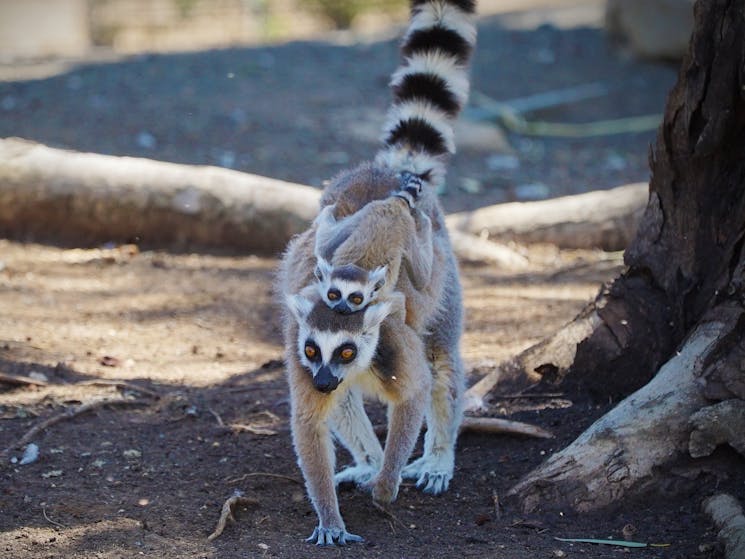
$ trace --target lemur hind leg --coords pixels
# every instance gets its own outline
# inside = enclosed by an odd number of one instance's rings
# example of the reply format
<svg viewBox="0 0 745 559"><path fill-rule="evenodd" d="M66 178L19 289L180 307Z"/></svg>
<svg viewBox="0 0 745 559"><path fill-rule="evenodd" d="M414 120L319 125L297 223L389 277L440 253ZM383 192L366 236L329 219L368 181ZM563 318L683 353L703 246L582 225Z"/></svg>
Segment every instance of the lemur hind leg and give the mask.
<svg viewBox="0 0 745 559"><path fill-rule="evenodd" d="M409 464L402 472L403 478L416 479L416 485L428 493L437 494L444 492L448 487L453 476L455 457L455 446L463 413L464 374L459 352L457 350L449 352L436 351L432 365L433 381L431 398L426 417L427 430L425 434L423 456Z"/></svg>
<svg viewBox="0 0 745 559"><path fill-rule="evenodd" d="M378 473L383 461L383 451L369 418L365 410L361 394L358 389L352 388L347 393L345 397L339 401L331 417L333 430L341 442L352 454L355 464L343 469L334 475L335 484L352 482L359 486L367 486Z"/></svg>

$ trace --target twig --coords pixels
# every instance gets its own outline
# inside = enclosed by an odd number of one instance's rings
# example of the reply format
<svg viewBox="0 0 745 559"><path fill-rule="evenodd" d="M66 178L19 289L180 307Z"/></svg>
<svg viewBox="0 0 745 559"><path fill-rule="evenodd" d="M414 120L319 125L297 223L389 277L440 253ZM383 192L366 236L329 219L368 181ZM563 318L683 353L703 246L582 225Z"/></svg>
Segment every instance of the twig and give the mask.
<svg viewBox="0 0 745 559"><path fill-rule="evenodd" d="M227 426L236 431L245 431L260 435L272 436L277 434L277 431L259 425L238 423L232 423ZM264 416L268 417L270 421L269 424L273 425L280 422L281 420L278 416L269 411L266 410L254 415L259 416Z"/></svg>
<svg viewBox="0 0 745 559"><path fill-rule="evenodd" d="M157 392L125 381L101 379L94 379L73 384L76 386L84 385L101 386L111 386L119 388L126 389L159 399L161 398L161 394Z"/></svg>
<svg viewBox="0 0 745 559"><path fill-rule="evenodd" d="M225 427L225 423L221 417L216 411L211 408L207 408L210 413L214 416L217 421L219 426L221 427Z"/></svg>
<svg viewBox="0 0 745 559"><path fill-rule="evenodd" d="M396 524L407 530L410 529L390 511L386 509L383 505L373 500L372 502L374 507L390 520L392 524Z"/></svg>
<svg viewBox="0 0 745 559"><path fill-rule="evenodd" d="M460 432L473 432L491 434L510 434L523 435L546 439L555 438L552 433L540 427L531 424L497 418L477 417L465 417L461 425Z"/></svg>
<svg viewBox="0 0 745 559"><path fill-rule="evenodd" d="M253 434L259 435L272 436L277 434L277 431L273 430L246 424L232 423L227 426L236 431L244 431L249 432Z"/></svg>
<svg viewBox="0 0 745 559"><path fill-rule="evenodd" d="M492 499L494 510L494 512L496 520L500 520L501 518L501 506L499 498L497 491L494 491L492 495Z"/></svg>
<svg viewBox="0 0 745 559"><path fill-rule="evenodd" d="M45 519L50 523L58 527L62 528L66 528L66 526L60 523L53 520L47 515L46 510L45 508L42 508L42 512Z"/></svg>
<svg viewBox="0 0 745 559"><path fill-rule="evenodd" d="M247 479L251 477L271 477L286 480L299 485L303 485L301 481L293 477L280 474L271 473L267 472L251 472L243 475L237 478L226 480L226 483L231 484L238 483Z"/></svg>
<svg viewBox="0 0 745 559"><path fill-rule="evenodd" d="M19 375L11 375L3 373L0 373L0 383L8 384L13 385L24 385L43 386L47 386L48 382L42 380L38 380L27 376Z"/></svg>
<svg viewBox="0 0 745 559"><path fill-rule="evenodd" d="M57 415L51 417L39 423L26 432L18 441L0 452L0 457L6 454L14 448L19 448L25 445L29 442L39 433L43 430L62 421L74 418L85 413L109 405L114 406L147 405L147 403L141 400L129 399L122 398L120 399L102 399L86 403L74 408L69 409Z"/></svg>
<svg viewBox="0 0 745 559"><path fill-rule="evenodd" d="M220 516L216 528L207 538L208 541L212 541L222 534L226 526L228 520L235 521L235 518L233 512L234 507L241 506L256 505L260 504L257 500L245 497L242 493L236 490L232 496L226 500L222 507Z"/></svg>
<svg viewBox="0 0 745 559"><path fill-rule="evenodd" d="M547 399L563 397L565 395L559 392L553 393L528 393L518 392L520 393L501 395L493 395L494 400L495 399Z"/></svg>

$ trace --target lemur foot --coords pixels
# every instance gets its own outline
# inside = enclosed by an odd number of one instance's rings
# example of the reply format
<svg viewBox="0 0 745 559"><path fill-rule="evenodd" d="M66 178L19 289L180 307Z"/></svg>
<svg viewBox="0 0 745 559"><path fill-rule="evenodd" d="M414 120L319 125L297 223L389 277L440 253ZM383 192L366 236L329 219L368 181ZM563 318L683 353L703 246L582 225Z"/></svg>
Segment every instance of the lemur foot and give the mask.
<svg viewBox="0 0 745 559"><path fill-rule="evenodd" d="M353 483L365 489L370 489L372 479L378 474L378 469L368 465L358 465L345 468L335 474L334 479L335 486L345 483Z"/></svg>
<svg viewBox="0 0 745 559"><path fill-rule="evenodd" d="M443 457L439 458L425 455L406 466L402 472L402 476L407 479L416 479L416 486L426 493L436 495L446 491L453 476L453 470L452 461L448 466L448 460Z"/></svg>
<svg viewBox="0 0 745 559"><path fill-rule="evenodd" d="M348 532L342 528L325 528L319 525L314 530L310 537L305 540L308 542L315 542L315 544L321 546L346 545L347 543L360 542L365 541L362 537Z"/></svg>

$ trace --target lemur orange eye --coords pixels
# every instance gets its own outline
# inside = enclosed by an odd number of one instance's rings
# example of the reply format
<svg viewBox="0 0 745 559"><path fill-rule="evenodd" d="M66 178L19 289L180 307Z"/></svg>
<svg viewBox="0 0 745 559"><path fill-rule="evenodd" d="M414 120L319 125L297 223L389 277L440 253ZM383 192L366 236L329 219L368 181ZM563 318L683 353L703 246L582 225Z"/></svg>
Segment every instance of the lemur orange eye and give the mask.
<svg viewBox="0 0 745 559"><path fill-rule="evenodd" d="M341 295L339 291L334 289L327 291L327 296L329 300L334 301L335 301L339 299Z"/></svg>
<svg viewBox="0 0 745 559"><path fill-rule="evenodd" d="M342 350L339 355L343 361L349 361L353 359L354 358L356 353L354 349L350 347L342 349Z"/></svg>
<svg viewBox="0 0 745 559"><path fill-rule="evenodd" d="M304 351L305 354L307 358L312 359L317 355L317 351L313 346L307 345L306 344Z"/></svg>
<svg viewBox="0 0 745 559"><path fill-rule="evenodd" d="M350 302L356 305L358 305L362 304L363 300L364 300L362 296L356 295L354 295L349 297Z"/></svg>

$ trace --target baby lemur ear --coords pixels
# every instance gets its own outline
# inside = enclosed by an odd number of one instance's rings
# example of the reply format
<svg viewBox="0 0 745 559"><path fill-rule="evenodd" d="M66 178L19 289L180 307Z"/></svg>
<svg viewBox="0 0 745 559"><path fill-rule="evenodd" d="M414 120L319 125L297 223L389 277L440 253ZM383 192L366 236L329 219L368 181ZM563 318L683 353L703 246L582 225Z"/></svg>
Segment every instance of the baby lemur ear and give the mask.
<svg viewBox="0 0 745 559"><path fill-rule="evenodd" d="M314 275L319 282L323 282L325 278L329 278L333 269L332 265L322 257L320 255L316 255L317 260L317 264L314 271Z"/></svg>
<svg viewBox="0 0 745 559"><path fill-rule="evenodd" d="M289 295L285 298L285 302L295 318L299 322L304 322L307 317L310 313L313 307L313 302L299 294L294 295Z"/></svg>
<svg viewBox="0 0 745 559"><path fill-rule="evenodd" d="M385 284L386 280L386 276L388 269L387 265L383 265L374 269L369 275L370 282L374 284L374 291L377 291L382 288Z"/></svg>
<svg viewBox="0 0 745 559"><path fill-rule="evenodd" d="M379 326L382 321L393 311L393 304L389 301L385 300L368 306L365 310L363 325L363 329L366 331L371 330Z"/></svg>

